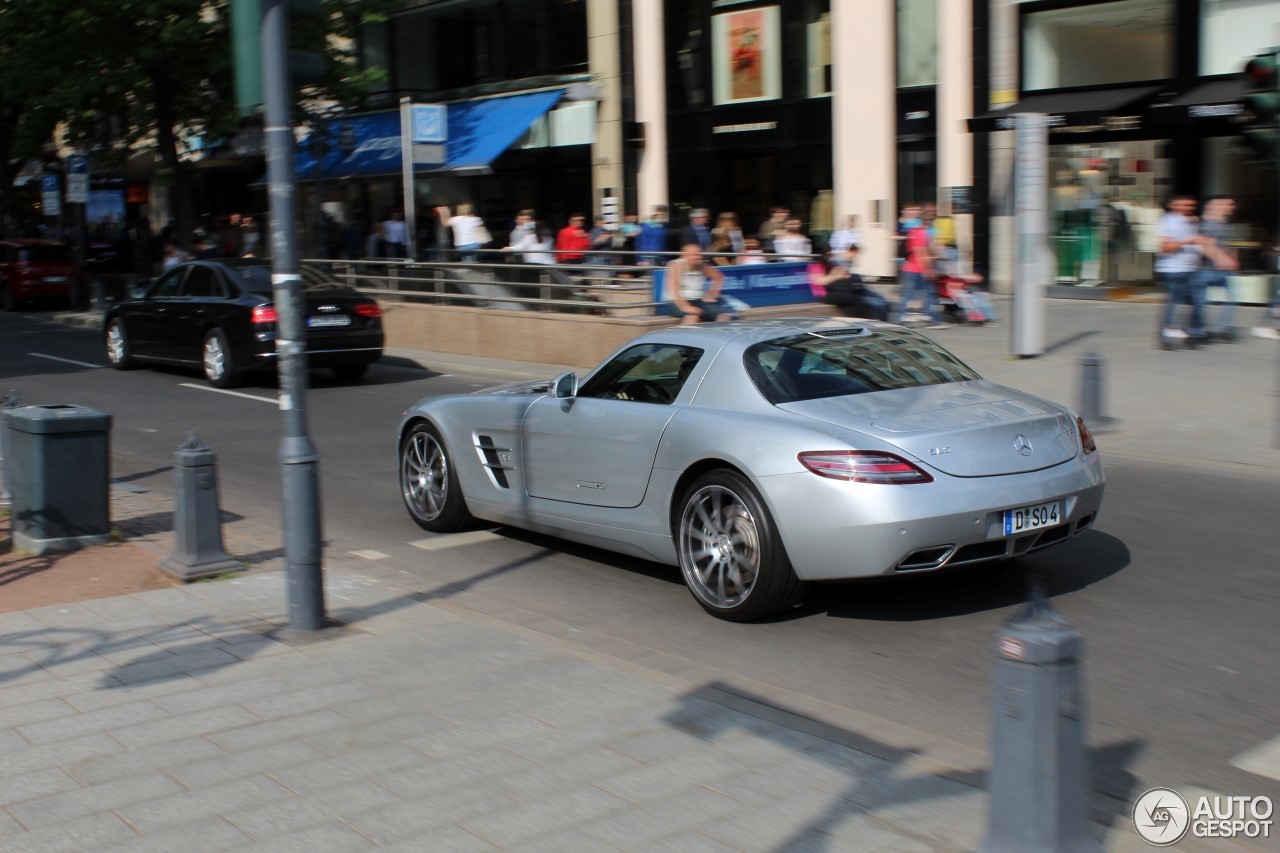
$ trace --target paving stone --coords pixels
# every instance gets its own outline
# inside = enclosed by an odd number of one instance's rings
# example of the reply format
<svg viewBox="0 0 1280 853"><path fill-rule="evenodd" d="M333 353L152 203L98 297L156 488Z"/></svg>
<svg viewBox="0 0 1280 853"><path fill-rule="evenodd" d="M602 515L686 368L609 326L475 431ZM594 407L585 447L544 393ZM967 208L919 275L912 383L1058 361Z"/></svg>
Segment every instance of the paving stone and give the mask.
<svg viewBox="0 0 1280 853"><path fill-rule="evenodd" d="M91 673L62 679L48 679L25 685L8 686L0 682L0 709L37 701L65 697L69 699L82 691L93 690L99 682L99 675Z"/></svg>
<svg viewBox="0 0 1280 853"><path fill-rule="evenodd" d="M61 678L87 673L108 671L116 667L111 661L94 653L75 653L67 655L52 655L42 651L25 652L20 657L24 658L31 664L56 677Z"/></svg>
<svg viewBox="0 0 1280 853"><path fill-rule="evenodd" d="M405 803L401 798L372 782L360 781L312 791L304 798L274 803L257 809L240 810L225 817L252 838L264 838L275 832L286 832L317 824L336 818L350 822L367 812Z"/></svg>
<svg viewBox="0 0 1280 853"><path fill-rule="evenodd" d="M61 762L69 773L85 785L95 784L119 778L141 774L150 771L186 766L190 763L228 754L221 748L204 737L191 737L152 746L132 749L127 752L104 753L97 756ZM119 750L123 749L116 740L108 738Z"/></svg>
<svg viewBox="0 0 1280 853"><path fill-rule="evenodd" d="M286 693L245 701L240 704L260 718L269 719L297 714L333 706L381 694L361 682L349 682L302 690L296 690Z"/></svg>
<svg viewBox="0 0 1280 853"><path fill-rule="evenodd" d="M687 788L646 804L642 807L629 809L577 826L583 833L627 850L676 832L687 831L744 809L743 804L726 797L701 788Z"/></svg>
<svg viewBox="0 0 1280 853"><path fill-rule="evenodd" d="M239 706L230 706L154 720L141 724L112 730L110 734L118 739L128 748L138 748L199 735L208 734L254 723L259 718Z"/></svg>
<svg viewBox="0 0 1280 853"><path fill-rule="evenodd" d="M364 835L381 844L406 838L433 839L442 828L484 815L504 813L517 806L514 801L498 792L480 785L448 790L440 790L393 805L346 818L346 822Z"/></svg>
<svg viewBox="0 0 1280 853"><path fill-rule="evenodd" d="M528 738L535 739L555 734L554 729L523 714L514 714L501 718L490 720L481 725L460 725L453 722L446 727L434 730L406 739L405 743L426 754L436 758L449 758L479 747L522 741Z"/></svg>
<svg viewBox="0 0 1280 853"><path fill-rule="evenodd" d="M99 850L109 845L137 838L137 834L114 814L104 812L79 819L65 822L53 827L30 831L11 836L0 837L0 853L82 853Z"/></svg>
<svg viewBox="0 0 1280 853"><path fill-rule="evenodd" d="M80 788L79 784L60 768L51 767L15 775L6 774L0 778L0 806L10 806L28 800L48 797L55 794Z"/></svg>
<svg viewBox="0 0 1280 853"><path fill-rule="evenodd" d="M402 764L399 768L378 777L378 783L409 799L449 787L465 785L485 779L524 771L534 766L529 760L497 747L484 747L446 759L436 760L423 756L416 762Z"/></svg>
<svg viewBox="0 0 1280 853"><path fill-rule="evenodd" d="M770 806L741 809L718 821L711 821L698 828L702 834L735 848L743 850L790 850L818 828L834 826L861 813L856 805L837 797L824 799L807 796L787 796L776 793L785 789L775 789L776 798Z"/></svg>
<svg viewBox="0 0 1280 853"><path fill-rule="evenodd" d="M613 775L643 766L641 762L604 747L594 747L576 751L544 764L539 764L527 770L504 774L488 781L489 785L521 802L525 802Z"/></svg>
<svg viewBox="0 0 1280 853"><path fill-rule="evenodd" d="M258 776L216 786L177 794L117 809L118 815L143 834L151 834L185 822L232 813L241 809L256 808L273 802L293 800L294 794L268 777Z"/></svg>
<svg viewBox="0 0 1280 853"><path fill-rule="evenodd" d="M87 712L113 707L143 700L151 700L191 690L192 686L188 679L175 679L128 685L118 684L112 679L110 686L102 685L102 675L93 675L94 683L92 690L64 695L63 699L78 710Z"/></svg>
<svg viewBox="0 0 1280 853"><path fill-rule="evenodd" d="M557 756L589 746L598 745L620 738L659 730L662 726L660 719L647 709L634 709L617 715L572 726L568 728L555 727L540 721L534 721L537 726L529 735L502 742L506 748L537 761L552 760Z"/></svg>
<svg viewBox="0 0 1280 853"><path fill-rule="evenodd" d="M292 740L266 746L249 752L232 755L223 755L168 768L167 772L185 786L194 789L261 773L273 772L305 762L325 757L325 753L301 740Z"/></svg>
<svg viewBox="0 0 1280 853"><path fill-rule="evenodd" d="M86 736L34 747L24 738L20 738L24 747L5 753L0 759L0 767L6 775L11 776L40 769L65 765L73 762L122 753L124 749L120 743L104 733L95 733Z"/></svg>
<svg viewBox="0 0 1280 853"><path fill-rule="evenodd" d="M42 744L109 730L151 720L157 720L168 716L164 710L148 701L141 701L115 707L76 714L55 720L31 724L19 727L19 732L34 744Z"/></svg>
<svg viewBox="0 0 1280 853"><path fill-rule="evenodd" d="M421 838L410 838L403 841L382 845L378 849L395 853L420 853L427 848L433 853L483 853L498 849L493 845L459 827L453 826L439 826L432 829L428 836Z"/></svg>
<svg viewBox="0 0 1280 853"><path fill-rule="evenodd" d="M516 845L504 848L508 853L597 853L621 849L585 834L576 829L567 829L550 833Z"/></svg>
<svg viewBox="0 0 1280 853"><path fill-rule="evenodd" d="M634 853L739 853L738 849L708 837L695 830L691 830L670 835L660 839L627 848Z"/></svg>
<svg viewBox="0 0 1280 853"><path fill-rule="evenodd" d="M264 676L210 687L189 684L181 692L152 699L159 706L172 714L182 714L224 706L238 704L244 701L279 694L288 690L278 679Z"/></svg>
<svg viewBox="0 0 1280 853"><path fill-rule="evenodd" d="M50 720L75 714L76 710L70 705L60 699L48 699L0 708L0 729L7 729L37 721Z"/></svg>
<svg viewBox="0 0 1280 853"><path fill-rule="evenodd" d="M941 840L943 844L925 842L918 838L910 837L891 825L877 819L875 815L853 814L828 829L828 850L836 846L874 853L929 853L949 848L957 851L974 849L973 844L965 845L961 836ZM975 837L971 841L976 842L979 838Z"/></svg>
<svg viewBox="0 0 1280 853"><path fill-rule="evenodd" d="M897 828L928 843L947 844L971 849L982 837L986 827L987 797L985 792L966 785L929 776L916 776L893 786L858 786L852 796L858 802L870 800L876 804L866 806L867 811L884 825Z"/></svg>
<svg viewBox="0 0 1280 853"><path fill-rule="evenodd" d="M242 849L251 842L248 837L219 816L190 822L132 839L126 843L106 848L105 853L174 853L178 851L198 851L235 850Z"/></svg>
<svg viewBox="0 0 1280 853"><path fill-rule="evenodd" d="M132 804L181 792L185 789L170 777L160 772L148 772L140 775L116 779L109 782L69 791L20 804L8 806L10 813L30 828L53 826L69 820L115 809Z"/></svg>
<svg viewBox="0 0 1280 853"><path fill-rule="evenodd" d="M349 828L339 823L331 821L305 830L275 836L262 841L236 848L241 853L315 853L320 850L326 853L341 853L341 851L371 849L374 845Z"/></svg>
<svg viewBox="0 0 1280 853"><path fill-rule="evenodd" d="M528 804L460 823L464 828L500 847L511 846L550 832L583 824L612 812L627 808L629 804L622 800L596 788L585 788L560 794Z"/></svg>
<svg viewBox="0 0 1280 853"><path fill-rule="evenodd" d="M0 730L0 756L10 752L24 750L29 747L30 743L13 729ZM5 762L5 758L0 758L0 766Z"/></svg>
<svg viewBox="0 0 1280 853"><path fill-rule="evenodd" d="M388 743L400 742L420 737L425 733L451 726L449 722L428 713L415 713L371 722L351 721L348 726L306 736L307 742L331 755L338 755Z"/></svg>
<svg viewBox="0 0 1280 853"><path fill-rule="evenodd" d="M427 763L432 760L399 744L390 744L310 762L270 774L278 781L292 790L305 793L322 787L362 779L376 779L394 792L395 788L385 783L402 767Z"/></svg>
<svg viewBox="0 0 1280 853"><path fill-rule="evenodd" d="M350 718L328 709L281 718L232 729L207 735L208 739L231 752L257 748L263 745L295 737L302 737L350 725Z"/></svg>
<svg viewBox="0 0 1280 853"><path fill-rule="evenodd" d="M0 645L4 645L7 636L17 634L44 630L47 626L24 611L15 611L7 613L0 614Z"/></svg>
<svg viewBox="0 0 1280 853"><path fill-rule="evenodd" d="M619 774L599 782L601 788L634 803L640 803L664 796L667 792L693 786L721 776L732 768L725 765L731 761L725 756L701 752Z"/></svg>
<svg viewBox="0 0 1280 853"><path fill-rule="evenodd" d="M241 659L221 649L208 647L203 647L187 651L179 650L174 654L164 657L142 658L135 662L115 668L110 672L111 676L122 683L129 684L159 679L178 677L199 671L239 664Z"/></svg>
<svg viewBox="0 0 1280 853"><path fill-rule="evenodd" d="M68 627L81 630L105 627L109 621L80 604L70 603L26 609L25 614L43 625L55 627Z"/></svg>

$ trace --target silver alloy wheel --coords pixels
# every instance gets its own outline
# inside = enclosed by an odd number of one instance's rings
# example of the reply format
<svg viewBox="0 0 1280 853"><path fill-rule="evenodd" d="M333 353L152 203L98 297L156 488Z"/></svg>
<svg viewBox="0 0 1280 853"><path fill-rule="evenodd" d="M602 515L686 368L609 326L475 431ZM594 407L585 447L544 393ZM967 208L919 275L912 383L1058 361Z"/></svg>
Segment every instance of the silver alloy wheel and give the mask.
<svg viewBox="0 0 1280 853"><path fill-rule="evenodd" d="M221 337L215 333L208 336L205 340L203 350L203 365L206 376L211 382L217 382L223 377L227 368L227 355L224 349Z"/></svg>
<svg viewBox="0 0 1280 853"><path fill-rule="evenodd" d="M707 485L697 491L686 502L679 529L680 564L687 583L697 597L713 607L728 608L738 605L747 598L759 577L761 554L761 545L757 522L746 505L734 492L720 485Z"/></svg>
<svg viewBox="0 0 1280 853"><path fill-rule="evenodd" d="M416 514L428 522L437 518L445 508L448 486L448 461L443 448L433 435L424 431L418 431L411 435L402 452L401 474L402 490L406 503L410 504Z"/></svg>
<svg viewBox="0 0 1280 853"><path fill-rule="evenodd" d="M109 326L107 332L107 353L111 364L119 364L124 361L127 355L127 347L122 323L118 320L114 320Z"/></svg>

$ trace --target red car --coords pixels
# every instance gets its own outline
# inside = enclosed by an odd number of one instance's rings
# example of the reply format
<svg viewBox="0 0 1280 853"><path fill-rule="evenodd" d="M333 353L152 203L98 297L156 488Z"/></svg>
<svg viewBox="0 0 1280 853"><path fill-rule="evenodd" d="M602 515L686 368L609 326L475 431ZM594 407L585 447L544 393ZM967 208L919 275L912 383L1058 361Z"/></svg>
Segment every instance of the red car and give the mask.
<svg viewBox="0 0 1280 853"><path fill-rule="evenodd" d="M74 273L74 266L70 247L62 242L36 239L0 239L0 307L8 311L14 311L26 301L55 299L64 303L69 300Z"/></svg>

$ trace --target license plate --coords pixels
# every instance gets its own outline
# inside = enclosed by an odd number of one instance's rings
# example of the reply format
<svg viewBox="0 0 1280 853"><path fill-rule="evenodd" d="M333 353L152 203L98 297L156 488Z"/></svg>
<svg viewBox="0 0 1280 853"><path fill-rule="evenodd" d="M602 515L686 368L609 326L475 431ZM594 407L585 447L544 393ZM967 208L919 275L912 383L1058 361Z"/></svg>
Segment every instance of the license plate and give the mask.
<svg viewBox="0 0 1280 853"><path fill-rule="evenodd" d="M1004 511L1004 531L1006 535L1017 534L1039 529L1055 526L1061 522L1061 503L1057 501Z"/></svg>
<svg viewBox="0 0 1280 853"><path fill-rule="evenodd" d="M347 315L327 315L323 316L309 316L307 322L309 327L315 328L324 327L338 327L351 325L351 318Z"/></svg>
<svg viewBox="0 0 1280 853"><path fill-rule="evenodd" d="M43 278L43 282L47 284L59 284L68 282L68 278L64 276L47 276Z"/></svg>

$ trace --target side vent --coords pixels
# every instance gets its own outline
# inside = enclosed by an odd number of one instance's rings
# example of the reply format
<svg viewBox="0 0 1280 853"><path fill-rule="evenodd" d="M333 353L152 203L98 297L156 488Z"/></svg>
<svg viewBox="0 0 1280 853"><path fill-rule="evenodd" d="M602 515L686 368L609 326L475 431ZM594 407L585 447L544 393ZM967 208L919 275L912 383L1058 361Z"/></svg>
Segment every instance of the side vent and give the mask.
<svg viewBox="0 0 1280 853"><path fill-rule="evenodd" d="M491 437L479 434L476 438L476 447L479 452L482 464L488 471L495 484L500 488L506 489L510 486L506 472L515 468L511 461L513 457L513 451L509 448L502 448L495 445Z"/></svg>

